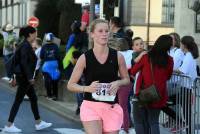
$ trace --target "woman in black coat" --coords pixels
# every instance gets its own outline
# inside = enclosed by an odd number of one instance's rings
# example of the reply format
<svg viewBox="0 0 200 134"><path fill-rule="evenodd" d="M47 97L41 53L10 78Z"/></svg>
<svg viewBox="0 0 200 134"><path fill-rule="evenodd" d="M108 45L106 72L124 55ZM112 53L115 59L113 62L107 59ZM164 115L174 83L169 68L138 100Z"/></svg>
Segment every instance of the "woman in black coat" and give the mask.
<svg viewBox="0 0 200 134"><path fill-rule="evenodd" d="M30 100L32 112L33 112L36 123L35 127L37 131L38 130L41 130L48 127L52 126L52 123L48 123L44 121L41 120L38 109L37 97L35 92L34 85L34 80L33 78L34 72L36 65L37 59L35 54L32 48L31 44L36 38L37 34L36 29L30 26L27 26L20 29L20 34L19 32L20 37L24 38L23 42L21 43L19 47L16 51L15 56L18 57L17 63L12 66L16 66L12 68L20 67L11 75L15 75L14 79L11 81L12 85L15 85L15 78L18 84L17 92L16 93L15 100L12 106L8 120L8 124L4 127L4 132L8 132L15 133L22 132L22 130L16 127L13 123L21 103L22 103L25 94L27 94Z"/></svg>

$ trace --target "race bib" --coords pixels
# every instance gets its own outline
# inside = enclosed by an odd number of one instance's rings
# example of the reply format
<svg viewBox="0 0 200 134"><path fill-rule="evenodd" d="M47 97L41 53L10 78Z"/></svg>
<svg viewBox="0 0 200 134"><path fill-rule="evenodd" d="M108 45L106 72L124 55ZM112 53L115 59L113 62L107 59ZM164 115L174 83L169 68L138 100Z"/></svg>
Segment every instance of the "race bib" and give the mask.
<svg viewBox="0 0 200 134"><path fill-rule="evenodd" d="M99 101L114 101L116 96L114 95L112 95L108 94L108 90L110 89L111 84L109 83L98 83L100 84L98 90L96 92L92 93L92 98Z"/></svg>

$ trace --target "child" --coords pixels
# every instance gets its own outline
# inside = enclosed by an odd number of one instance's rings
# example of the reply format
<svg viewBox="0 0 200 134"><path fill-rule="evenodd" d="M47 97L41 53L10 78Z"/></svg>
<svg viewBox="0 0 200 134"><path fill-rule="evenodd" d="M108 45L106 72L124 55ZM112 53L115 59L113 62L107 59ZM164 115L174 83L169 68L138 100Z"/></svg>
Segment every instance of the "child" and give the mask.
<svg viewBox="0 0 200 134"><path fill-rule="evenodd" d="M133 51L132 60L132 67L135 63L139 62L139 61L144 54L146 54L146 51L144 51L144 44L142 38L138 37L135 37L132 42L132 48L134 52Z"/></svg>
<svg viewBox="0 0 200 134"><path fill-rule="evenodd" d="M135 63L139 62L143 55L147 53L144 48L144 44L142 38L138 37L135 37L132 42L132 48L134 52L133 51L132 58L132 62L131 60L132 65L133 67ZM135 77L135 79L133 79L134 86L133 88L134 92L133 90L134 93L132 94L136 94L135 88L137 79L139 75L139 72L138 72ZM137 101L137 97L136 99L135 95L133 95L133 101Z"/></svg>
<svg viewBox="0 0 200 134"><path fill-rule="evenodd" d="M54 36L52 33L48 33L45 38L47 43L43 45L41 49L40 56L41 59L44 64L42 66L42 71L44 76L46 91L47 89L47 99L54 100L56 101L58 96L58 83L60 78L59 61L59 50L58 46L54 43L53 44Z"/></svg>

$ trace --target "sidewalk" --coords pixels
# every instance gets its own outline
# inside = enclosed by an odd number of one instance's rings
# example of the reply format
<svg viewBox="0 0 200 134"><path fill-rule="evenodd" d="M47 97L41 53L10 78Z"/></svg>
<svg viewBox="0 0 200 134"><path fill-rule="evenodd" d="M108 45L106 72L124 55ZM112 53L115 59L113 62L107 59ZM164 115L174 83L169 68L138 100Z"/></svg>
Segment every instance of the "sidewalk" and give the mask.
<svg viewBox="0 0 200 134"><path fill-rule="evenodd" d="M58 101L48 100L43 96L38 96L38 103L48 109L60 115L69 120L74 121L78 123L78 125L81 125L80 118L75 114L76 106L76 102L66 102ZM0 86L4 88L8 89L14 92L15 92L16 89L9 86L8 81L4 80L1 79L0 82Z"/></svg>

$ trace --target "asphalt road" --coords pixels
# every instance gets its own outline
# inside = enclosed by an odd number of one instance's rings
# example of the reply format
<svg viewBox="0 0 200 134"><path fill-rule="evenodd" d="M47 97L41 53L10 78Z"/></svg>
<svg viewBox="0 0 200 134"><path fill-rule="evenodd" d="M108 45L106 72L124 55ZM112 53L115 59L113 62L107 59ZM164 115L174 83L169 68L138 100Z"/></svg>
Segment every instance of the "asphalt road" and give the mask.
<svg viewBox="0 0 200 134"><path fill-rule="evenodd" d="M68 120L50 111L39 105L40 117L41 115L42 120L53 123L53 125L52 127L45 130L40 131L36 131L34 126L35 126L34 118L32 113L29 101L24 101L21 105L17 115L15 119L15 125L23 131L22 133L25 134L83 134L82 127L76 123ZM7 122L7 121L11 107L15 97L15 92L12 91L6 87L5 87L1 85L0 88L0 128L3 128ZM0 132L0 134L5 134L4 132Z"/></svg>

